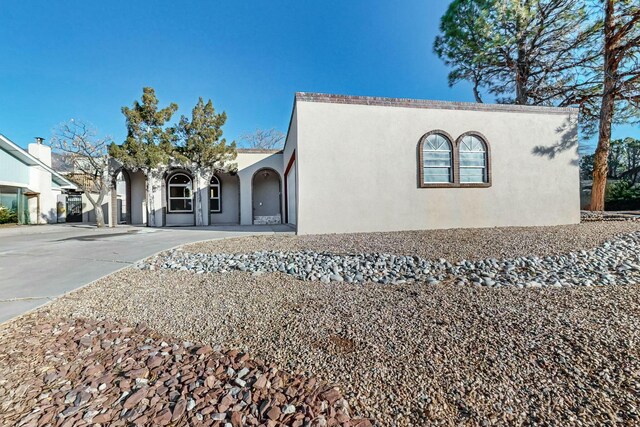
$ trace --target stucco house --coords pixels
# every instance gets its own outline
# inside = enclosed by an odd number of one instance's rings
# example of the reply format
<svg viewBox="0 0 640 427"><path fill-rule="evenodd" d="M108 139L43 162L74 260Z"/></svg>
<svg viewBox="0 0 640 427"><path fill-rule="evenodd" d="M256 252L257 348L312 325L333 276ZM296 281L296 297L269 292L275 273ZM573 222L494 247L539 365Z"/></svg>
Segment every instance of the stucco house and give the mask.
<svg viewBox="0 0 640 427"><path fill-rule="evenodd" d="M236 161L238 172L214 171L210 170L204 171L198 176L195 171L185 167L170 165L158 168L147 176L141 171L131 171L116 165L113 175L114 179L111 194L109 222L112 226L121 223L138 225L171 226L243 225L260 224L283 224L282 205L282 185L283 163L282 150L238 149ZM151 181L152 197L148 195L147 179Z"/></svg>
<svg viewBox="0 0 640 427"><path fill-rule="evenodd" d="M238 172L233 174L215 171L196 177L193 171L174 167L162 168L146 177L141 171L115 170L109 213L110 223L153 224L157 226L288 223L300 234L387 231L465 227L534 226L579 223L580 203L577 131L577 109L529 106L499 105L305 93L296 93L284 149L280 151L238 150ZM146 179L152 179L153 197L146 196Z"/></svg>
<svg viewBox="0 0 640 427"><path fill-rule="evenodd" d="M42 138L37 138L35 143L29 144L26 151L0 133L0 205L17 213L18 222L22 224L56 223L59 217L58 207L60 202L64 210L65 193L77 190L75 185L51 167L51 149L42 143Z"/></svg>

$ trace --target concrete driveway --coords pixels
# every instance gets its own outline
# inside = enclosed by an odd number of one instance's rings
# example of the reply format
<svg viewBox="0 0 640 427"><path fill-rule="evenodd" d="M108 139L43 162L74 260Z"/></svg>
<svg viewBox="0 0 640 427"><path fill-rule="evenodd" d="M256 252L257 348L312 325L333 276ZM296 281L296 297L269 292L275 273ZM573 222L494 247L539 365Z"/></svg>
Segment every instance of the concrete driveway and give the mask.
<svg viewBox="0 0 640 427"><path fill-rule="evenodd" d="M158 252L179 245L203 240L278 233L294 233L288 226L244 226L181 228L153 228L124 226L115 228L99 229L85 225L58 224L60 225L26 226L0 229L0 323L22 314L68 292Z"/></svg>

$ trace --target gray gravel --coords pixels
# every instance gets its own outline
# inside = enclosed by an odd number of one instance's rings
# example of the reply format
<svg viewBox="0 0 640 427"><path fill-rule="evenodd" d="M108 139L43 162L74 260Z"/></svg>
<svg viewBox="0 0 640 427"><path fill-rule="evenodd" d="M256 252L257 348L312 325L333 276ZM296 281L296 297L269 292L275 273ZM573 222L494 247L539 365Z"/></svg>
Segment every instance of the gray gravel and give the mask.
<svg viewBox="0 0 640 427"><path fill-rule="evenodd" d="M457 286L447 283L428 286L420 283L396 285L302 282L288 275L276 273L256 276L246 273L214 274L126 269L49 305L52 314L117 319L132 323L145 322L159 332L187 340L221 345L246 351L293 371L302 371L339 384L357 415L376 417L383 425L569 425L639 424L638 396L640 381L640 285L621 286L526 289Z"/></svg>
<svg viewBox="0 0 640 427"><path fill-rule="evenodd" d="M577 251L562 255L542 256L524 256L499 260L495 258L476 261L464 260L452 263L444 259L429 260L418 257L376 253L372 254L340 255L310 251L284 252L262 251L245 254L195 253L179 249L166 252L137 264L138 269L166 269L206 273L223 273L236 270L255 274L279 272L286 273L298 279L308 281L361 283L366 282L401 284L410 281L420 281L432 284L445 280L453 281L460 285L475 284L493 287L506 286L528 287L561 286L583 286L639 283L640 279L640 231L623 235L594 249Z"/></svg>
<svg viewBox="0 0 640 427"><path fill-rule="evenodd" d="M198 253L245 253L257 251L298 251L309 250L317 252L330 252L336 254L378 253L392 253L398 255L416 256L427 259L445 258L453 263L462 259L479 260L490 258L511 258L521 256L535 256L555 255L596 247L609 240L618 236L640 230L640 221L593 221L579 224L548 227L508 227L477 229L459 229L412 231L403 232L339 234L292 236L259 236L197 243L185 246L183 250Z"/></svg>

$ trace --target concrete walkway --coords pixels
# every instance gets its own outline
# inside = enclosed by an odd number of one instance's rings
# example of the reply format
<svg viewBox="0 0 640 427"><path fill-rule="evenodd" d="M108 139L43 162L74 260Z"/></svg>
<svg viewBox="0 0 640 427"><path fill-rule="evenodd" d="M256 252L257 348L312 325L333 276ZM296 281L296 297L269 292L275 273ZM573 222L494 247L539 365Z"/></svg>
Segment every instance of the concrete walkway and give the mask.
<svg viewBox="0 0 640 427"><path fill-rule="evenodd" d="M123 226L115 228L99 229L85 225L58 224L60 225L23 226L0 229L0 323L22 314L57 297L160 251L179 245L204 240L277 233L294 233L288 226L240 226L184 228L154 228Z"/></svg>

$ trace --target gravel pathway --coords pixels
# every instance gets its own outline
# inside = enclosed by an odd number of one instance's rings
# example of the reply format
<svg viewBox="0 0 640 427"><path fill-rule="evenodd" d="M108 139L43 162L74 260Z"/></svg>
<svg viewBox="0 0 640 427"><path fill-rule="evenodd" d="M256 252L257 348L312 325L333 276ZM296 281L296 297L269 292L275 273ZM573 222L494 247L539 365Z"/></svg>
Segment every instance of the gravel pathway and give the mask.
<svg viewBox="0 0 640 427"><path fill-rule="evenodd" d="M183 339L245 350L284 368L340 385L351 408L361 416L372 417L385 426L434 425L603 425L640 423L638 398L640 388L640 285L525 289L414 283L396 285L302 282L282 273L254 276L248 273L203 274L175 271L146 271L126 269L49 305L54 315L117 319L130 323L145 322L156 331Z"/></svg>
<svg viewBox="0 0 640 427"><path fill-rule="evenodd" d="M572 225L545 227L510 227L475 229L457 229L383 233L367 233L291 236L259 236L198 243L185 246L183 250L198 253L245 253L259 251L296 251L309 250L317 252L330 252L336 254L378 253L392 253L398 255L416 256L427 259L444 258L454 263L460 260L478 260L490 258L511 258L521 256L537 256L556 255L595 247L618 236L640 230L640 221L595 221Z"/></svg>
<svg viewBox="0 0 640 427"><path fill-rule="evenodd" d="M226 351L209 346L197 346L188 342L173 342L142 325L132 328L110 321L55 319L42 312L20 318L0 329L0 421L0 425L77 427L86 425L131 426L262 426L315 426L372 427L369 420L351 418L347 404L337 388L302 375L291 375L235 350Z"/></svg>

